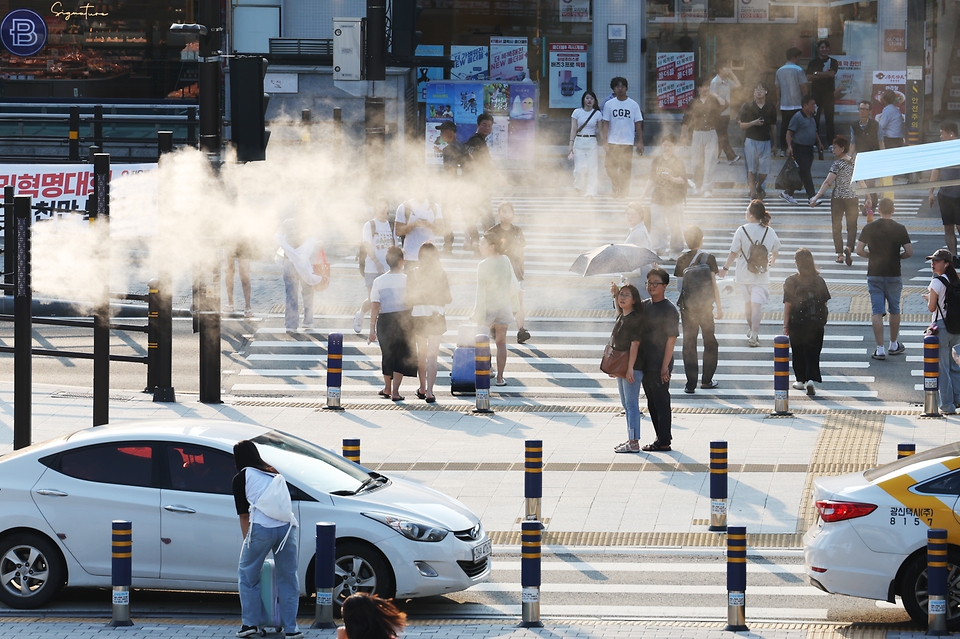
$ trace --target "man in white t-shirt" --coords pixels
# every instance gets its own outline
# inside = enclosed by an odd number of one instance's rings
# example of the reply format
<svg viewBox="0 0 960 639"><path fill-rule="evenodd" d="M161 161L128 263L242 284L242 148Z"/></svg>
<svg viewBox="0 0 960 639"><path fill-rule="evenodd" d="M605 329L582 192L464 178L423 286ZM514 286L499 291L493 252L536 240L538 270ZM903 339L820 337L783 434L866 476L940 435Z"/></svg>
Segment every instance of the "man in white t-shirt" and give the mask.
<svg viewBox="0 0 960 639"><path fill-rule="evenodd" d="M788 127L793 116L801 110L803 98L810 93L810 85L804 70L798 63L802 52L794 46L785 51L786 62L777 71L775 76L776 92L776 102L780 111L781 121L779 136L781 155L783 157L787 148L786 133Z"/></svg>
<svg viewBox="0 0 960 639"><path fill-rule="evenodd" d="M642 136L642 114L638 103L627 96L628 81L622 77L614 77L610 84L616 98L607 101L603 107L601 136L606 154L605 167L613 185L613 198L625 198L629 193L632 170L632 153L635 145L638 154L642 155L644 148Z"/></svg>
<svg viewBox="0 0 960 639"><path fill-rule="evenodd" d="M416 267L420 248L426 242L432 242L437 234L443 234L444 224L440 205L423 195L405 201L397 209L395 219L395 227L396 235L404 238L403 245L405 271L409 271Z"/></svg>

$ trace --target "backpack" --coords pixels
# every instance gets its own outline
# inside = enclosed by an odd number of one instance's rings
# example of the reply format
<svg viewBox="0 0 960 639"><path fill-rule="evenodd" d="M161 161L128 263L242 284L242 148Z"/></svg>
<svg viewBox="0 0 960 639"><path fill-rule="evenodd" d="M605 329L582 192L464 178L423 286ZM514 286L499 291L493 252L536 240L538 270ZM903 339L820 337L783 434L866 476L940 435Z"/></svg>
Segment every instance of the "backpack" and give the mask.
<svg viewBox="0 0 960 639"><path fill-rule="evenodd" d="M767 248L763 243L769 231L769 227L766 228L762 237L759 242L754 242L747 232L745 226L741 227L751 246L749 255L744 255L742 248L741 255L745 258L748 271L752 273L759 274L765 273L769 267L769 252Z"/></svg>
<svg viewBox="0 0 960 639"><path fill-rule="evenodd" d="M791 325L795 322L808 325L825 326L827 321L827 307L818 297L818 290L814 285L800 283L795 292L795 301L791 310Z"/></svg>
<svg viewBox="0 0 960 639"><path fill-rule="evenodd" d="M708 264L709 254L698 250L690 264L682 271L682 289L677 303L681 311L685 310L712 306L714 300L713 281L713 273Z"/></svg>
<svg viewBox="0 0 960 639"><path fill-rule="evenodd" d="M358 252L358 264L360 273L363 277L365 274L365 262L367 255L362 240ZM371 225L371 234L374 235L376 228L376 219L372 219L364 225ZM388 220L392 234L396 239L395 230L395 222L391 220Z"/></svg>
<svg viewBox="0 0 960 639"><path fill-rule="evenodd" d="M946 330L950 333L955 334L960 334L960 283L949 282L949 279L941 275L936 278L943 283L945 287L945 291L943 297L943 304L945 311L943 318Z"/></svg>

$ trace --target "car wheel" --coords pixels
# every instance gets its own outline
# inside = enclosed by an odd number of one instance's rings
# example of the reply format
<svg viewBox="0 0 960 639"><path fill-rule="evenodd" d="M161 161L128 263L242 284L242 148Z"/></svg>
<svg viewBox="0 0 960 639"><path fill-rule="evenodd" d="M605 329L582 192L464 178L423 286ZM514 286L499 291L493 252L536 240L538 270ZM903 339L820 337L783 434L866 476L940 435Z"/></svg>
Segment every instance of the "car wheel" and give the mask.
<svg viewBox="0 0 960 639"><path fill-rule="evenodd" d="M395 593L394 577L388 562L379 551L372 546L361 542L343 542L336 545L335 580L333 594L334 605L338 606L350 595L360 592L376 594L382 598L392 598Z"/></svg>
<svg viewBox="0 0 960 639"><path fill-rule="evenodd" d="M914 621L921 625L926 626L928 621L928 593L926 567L926 551L917 555L908 565L904 572L900 586L900 595L905 609ZM947 626L949 630L960 630L960 552L952 548L948 552L947 599Z"/></svg>
<svg viewBox="0 0 960 639"><path fill-rule="evenodd" d="M8 536L0 542L0 601L15 609L31 609L43 606L55 596L63 584L65 570L62 557L55 545L39 535L28 533L19 533Z"/></svg>

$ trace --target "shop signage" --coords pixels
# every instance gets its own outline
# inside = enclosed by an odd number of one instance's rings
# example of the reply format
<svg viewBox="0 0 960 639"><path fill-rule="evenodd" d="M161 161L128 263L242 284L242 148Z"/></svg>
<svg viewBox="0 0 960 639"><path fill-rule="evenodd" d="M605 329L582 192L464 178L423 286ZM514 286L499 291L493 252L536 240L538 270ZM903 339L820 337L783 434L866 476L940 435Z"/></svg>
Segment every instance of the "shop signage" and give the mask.
<svg viewBox="0 0 960 639"><path fill-rule="evenodd" d="M884 52L905 52L905 30L901 29L886 29L884 32Z"/></svg>
<svg viewBox="0 0 960 639"><path fill-rule="evenodd" d="M21 57L31 56L42 50L46 43L48 33L46 25L42 17L34 11L27 9L17 9L8 13L0 23L0 42L11 54Z"/></svg>
<svg viewBox="0 0 960 639"><path fill-rule="evenodd" d="M489 78L489 59L487 46L451 45L451 58L453 65L450 74L451 79L462 80L483 80Z"/></svg>
<svg viewBox="0 0 960 639"><path fill-rule="evenodd" d="M882 95L885 90L889 89L893 90L896 96L896 104L903 114L906 115L906 70L892 71L880 70L873 73L872 88L873 112L875 116L879 115L885 105L882 101Z"/></svg>
<svg viewBox="0 0 960 639"><path fill-rule="evenodd" d="M607 63L627 63L627 24L607 24Z"/></svg>
<svg viewBox="0 0 960 639"><path fill-rule="evenodd" d="M521 81L527 78L527 38L516 38L490 37L490 46L489 79L494 80Z"/></svg>
<svg viewBox="0 0 960 639"><path fill-rule="evenodd" d="M590 0L560 0L559 6L560 12L560 22L590 22Z"/></svg>
<svg viewBox="0 0 960 639"><path fill-rule="evenodd" d="M768 0L739 0L738 22L744 23L757 22L769 22L769 4Z"/></svg>
<svg viewBox="0 0 960 639"><path fill-rule="evenodd" d="M695 57L693 52L679 52L677 53L658 53L656 57L657 103L659 109L673 110L684 109L694 96L694 65Z"/></svg>
<svg viewBox="0 0 960 639"><path fill-rule="evenodd" d="M58 1L52 4L50 8L51 14L64 20L68 21L75 17L86 19L93 17L104 17L110 14L107 12L100 12L95 10L95 5L89 3L78 6L76 11L64 10L62 2Z"/></svg>
<svg viewBox="0 0 960 639"><path fill-rule="evenodd" d="M549 87L549 108L576 108L581 106L582 95L587 85L587 51L588 45L584 43L551 43L549 49L550 82Z"/></svg>

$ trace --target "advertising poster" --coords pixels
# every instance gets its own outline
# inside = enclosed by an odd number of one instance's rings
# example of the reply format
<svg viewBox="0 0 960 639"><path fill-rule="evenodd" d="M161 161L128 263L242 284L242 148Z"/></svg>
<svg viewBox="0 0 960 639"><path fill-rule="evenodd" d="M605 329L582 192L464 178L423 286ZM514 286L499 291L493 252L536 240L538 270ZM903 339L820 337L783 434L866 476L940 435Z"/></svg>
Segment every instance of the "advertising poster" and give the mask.
<svg viewBox="0 0 960 639"><path fill-rule="evenodd" d="M881 98L885 90L891 89L896 93L897 99L896 104L905 116L906 110L906 70L900 71L874 71L873 76L872 86L873 112L874 116L878 116L884 105Z"/></svg>
<svg viewBox="0 0 960 639"><path fill-rule="evenodd" d="M442 165L442 158L441 151L444 144L440 138L438 127L442 122L454 120L454 106L456 97L455 84L450 82L429 82L424 86L423 94L426 105L425 158L426 165Z"/></svg>
<svg viewBox="0 0 960 639"><path fill-rule="evenodd" d="M510 85L506 83L491 82L484 85L483 98L483 111L491 114L495 116L502 115L509 115L510 105Z"/></svg>
<svg viewBox="0 0 960 639"><path fill-rule="evenodd" d="M490 37L490 46L489 80L515 81L521 81L526 79L528 75L527 62L527 38L514 38Z"/></svg>
<svg viewBox="0 0 960 639"><path fill-rule="evenodd" d="M460 125L464 124L476 126L476 119L478 115L484 111L484 87L483 83L456 83L454 106L453 109L454 113L453 118L458 126L458 135Z"/></svg>
<svg viewBox="0 0 960 639"><path fill-rule="evenodd" d="M706 0L679 0L679 16L680 20L684 20L701 21L707 19L707 13Z"/></svg>
<svg viewBox="0 0 960 639"><path fill-rule="evenodd" d="M590 0L560 0L559 6L560 12L559 22L590 22Z"/></svg>
<svg viewBox="0 0 960 639"><path fill-rule="evenodd" d="M738 0L738 22L744 23L755 22L769 22L769 4L768 0Z"/></svg>
<svg viewBox="0 0 960 639"><path fill-rule="evenodd" d="M489 63L488 50L487 46L451 45L451 58L453 65L450 74L451 79L460 80L486 80L489 76Z"/></svg>
<svg viewBox="0 0 960 639"><path fill-rule="evenodd" d="M574 109L580 107L582 93L586 90L587 78L587 43L550 43L549 48L549 63L550 69L549 104L550 108L567 108Z"/></svg>
<svg viewBox="0 0 960 639"><path fill-rule="evenodd" d="M683 109L694 96L694 52L676 52L674 53L658 53L656 59L656 67L658 108L669 110Z"/></svg>
<svg viewBox="0 0 960 639"><path fill-rule="evenodd" d="M492 158L495 162L504 160L508 158L509 128L509 120L508 116L494 116L494 121L493 128L489 136L487 136L486 141L488 147Z"/></svg>
<svg viewBox="0 0 960 639"><path fill-rule="evenodd" d="M425 165L429 165L442 166L442 148L446 146L442 139L438 128L442 122L426 122Z"/></svg>
<svg viewBox="0 0 960 639"><path fill-rule="evenodd" d="M838 62L838 70L835 80L835 108L837 112L856 112L858 102L864 98L864 83L863 62L861 58L849 56L833 56Z"/></svg>
<svg viewBox="0 0 960 639"><path fill-rule="evenodd" d="M444 70L442 66L438 67L434 67L423 66L417 68L418 102L426 102L425 87L426 83L434 81L443 80ZM417 57L436 57L443 58L444 54L444 49L443 45L418 45L415 52Z"/></svg>
<svg viewBox="0 0 960 639"><path fill-rule="evenodd" d="M536 86L531 83L514 83L510 85L510 109L509 114L511 122L523 120L527 120L531 121L535 119Z"/></svg>

